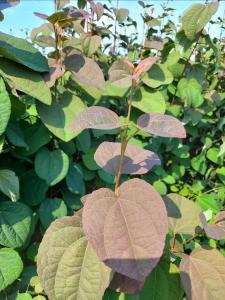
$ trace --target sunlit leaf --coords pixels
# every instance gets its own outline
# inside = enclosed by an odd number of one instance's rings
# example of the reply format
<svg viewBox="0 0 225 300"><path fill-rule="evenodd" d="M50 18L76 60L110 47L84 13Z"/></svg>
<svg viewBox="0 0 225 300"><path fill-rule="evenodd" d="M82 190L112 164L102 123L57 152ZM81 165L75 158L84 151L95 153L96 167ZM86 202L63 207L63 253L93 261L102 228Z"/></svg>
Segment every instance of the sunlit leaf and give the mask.
<svg viewBox="0 0 225 300"><path fill-rule="evenodd" d="M156 165L160 165L160 160L158 156L154 153L148 150L143 149L134 145L128 144L126 148L122 169L122 174L144 174L148 172L152 167ZM121 155L121 143L103 142L96 151L94 156L95 160L99 166L112 175L116 175L118 171L119 164Z"/></svg>
<svg viewBox="0 0 225 300"><path fill-rule="evenodd" d="M167 229L167 213L163 202L160 196L151 185L140 179L133 179L127 181L121 185L118 197L114 192L109 189L103 188L93 192L85 197L83 212L83 226L85 234L100 258L107 265L117 272L139 281L143 281L158 263L163 251ZM151 230L146 230L146 228L151 228Z"/></svg>
<svg viewBox="0 0 225 300"><path fill-rule="evenodd" d="M17 201L19 198L19 180L15 173L13 171L6 169L1 169L0 172L0 191L10 198L13 201Z"/></svg>
<svg viewBox="0 0 225 300"><path fill-rule="evenodd" d="M163 115L159 113L146 113L144 114L138 118L137 123L137 127L142 130L145 131L149 132L155 135L165 137L170 137L185 138L186 136L186 132L181 122L177 119L171 116L167 115Z"/></svg>
<svg viewBox="0 0 225 300"><path fill-rule="evenodd" d="M203 229L204 229L207 236L212 239L219 240L224 239L225 237L225 226L221 226L220 223L220 222L213 224L207 224L207 221L205 215L202 213L200 213L200 218ZM225 219L225 216L224 217Z"/></svg>
<svg viewBox="0 0 225 300"><path fill-rule="evenodd" d="M173 81L173 77L172 73L168 70L166 66L162 64L154 64L148 72L143 76L142 81L148 86L152 88L156 88L162 85L167 85L169 84Z"/></svg>
<svg viewBox="0 0 225 300"><path fill-rule="evenodd" d="M113 63L109 70L109 80L111 84L121 88L127 88L131 86L132 84L132 78L134 70L134 67L129 61L125 60L118 60Z"/></svg>
<svg viewBox="0 0 225 300"><path fill-rule="evenodd" d="M138 80L141 75L148 71L149 71L149 70L159 59L159 57L149 57L141 61L140 62L136 68L134 72L133 79Z"/></svg>

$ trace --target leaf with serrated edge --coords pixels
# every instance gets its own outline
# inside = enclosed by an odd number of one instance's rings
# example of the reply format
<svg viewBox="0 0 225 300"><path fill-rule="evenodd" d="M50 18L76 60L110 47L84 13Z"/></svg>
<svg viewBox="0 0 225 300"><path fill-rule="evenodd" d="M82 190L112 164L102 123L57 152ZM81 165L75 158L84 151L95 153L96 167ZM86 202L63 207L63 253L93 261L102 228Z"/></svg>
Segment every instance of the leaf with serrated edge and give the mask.
<svg viewBox="0 0 225 300"><path fill-rule="evenodd" d="M107 130L118 128L120 127L119 120L119 118L116 113L111 110L110 109L98 106L93 106L87 108L83 110L79 116L78 116L72 124L72 127L73 131L79 131L90 128L94 129Z"/></svg>
<svg viewBox="0 0 225 300"><path fill-rule="evenodd" d="M148 172L153 166L160 165L160 160L158 156L154 153L148 150L143 149L137 146L129 144L126 148L122 169L122 174L144 174ZM95 153L94 158L97 164L107 172L113 175L117 175L120 160L121 152L121 143L103 142L97 149Z"/></svg>
<svg viewBox="0 0 225 300"><path fill-rule="evenodd" d="M202 213L200 213L199 218L200 216L201 223L204 230L206 234L209 238L217 240L221 240L221 239L225 238L225 228L221 226L218 224L207 224L207 221L205 215Z"/></svg>
<svg viewBox="0 0 225 300"><path fill-rule="evenodd" d="M138 281L143 281L153 269L156 265L161 257L165 242L165 237L168 227L166 208L160 196L153 187L144 181L139 179L132 179L122 184L119 190L118 198L113 191L104 188L96 191L85 197L83 212L83 226L85 234L101 260L115 271ZM146 229L151 227L151 231Z"/></svg>
<svg viewBox="0 0 225 300"><path fill-rule="evenodd" d="M158 113L145 113L138 118L137 123L137 127L142 130L146 131L158 136L164 137L185 138L186 136L186 132L182 124L179 120L174 117L169 115L165 115Z"/></svg>
<svg viewBox="0 0 225 300"><path fill-rule="evenodd" d="M190 256L183 254L182 259L180 266L181 278L183 286L187 295L188 299L195 300L221 300L224 298L225 282L225 259L219 251L215 249L203 249L202 247L198 247L192 252Z"/></svg>
<svg viewBox="0 0 225 300"><path fill-rule="evenodd" d="M195 228L200 225L199 214L201 211L197 204L196 204L184 197L178 194L172 193L164 197L164 201L166 206L169 219L169 229L170 229L175 233L190 234L194 234L195 232Z"/></svg>

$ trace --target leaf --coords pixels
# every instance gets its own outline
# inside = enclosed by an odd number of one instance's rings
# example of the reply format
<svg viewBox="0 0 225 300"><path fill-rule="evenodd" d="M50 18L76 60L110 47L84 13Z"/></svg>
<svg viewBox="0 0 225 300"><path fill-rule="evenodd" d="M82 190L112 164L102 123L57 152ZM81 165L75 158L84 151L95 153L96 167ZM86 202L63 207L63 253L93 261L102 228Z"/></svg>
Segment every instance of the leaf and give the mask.
<svg viewBox="0 0 225 300"><path fill-rule="evenodd" d="M13 248L18 248L24 246L29 236L31 228L32 222L32 213L30 209L25 205L19 202L11 202L5 201L0 204L0 245Z"/></svg>
<svg viewBox="0 0 225 300"><path fill-rule="evenodd" d="M182 27L184 30L185 34L191 41L195 39L197 34L201 31L210 20L211 18L216 12L219 6L219 2L213 2L205 5L203 4L197 3L190 6L184 13L181 19L182 23Z"/></svg>
<svg viewBox="0 0 225 300"><path fill-rule="evenodd" d="M111 271L103 263L99 261L95 253L92 249L85 237L80 224L81 220L77 215L70 217L65 217L54 222L48 229L39 248L37 264L38 268L38 274L45 291L50 299L65 300L63 299L84 300L89 298L92 300L97 300L102 299L105 289L109 284Z"/></svg>
<svg viewBox="0 0 225 300"><path fill-rule="evenodd" d="M75 50L74 49L65 59L65 64L66 68L72 72L75 80L85 85L97 88L101 90L104 90L105 86L104 76L101 69L95 61L80 54Z"/></svg>
<svg viewBox="0 0 225 300"><path fill-rule="evenodd" d="M133 179L127 181L120 186L118 198L114 192L109 189L103 188L93 192L85 197L83 212L83 228L86 236L99 257L104 263L115 271L138 281L143 281L156 265L161 257L164 246L167 229L167 218L165 206L160 196L151 185L140 179ZM151 227L151 231L145 229Z"/></svg>
<svg viewBox="0 0 225 300"><path fill-rule="evenodd" d="M22 130L21 130L19 122L18 122L14 119L8 123L6 134L8 139L13 145L14 145L18 147L27 148L29 148L25 140L25 138Z"/></svg>
<svg viewBox="0 0 225 300"><path fill-rule="evenodd" d="M219 240L224 239L225 237L225 227L220 226L220 223L211 224L207 224L207 221L205 215L202 213L200 213L199 218L200 216L201 223L204 230L207 236L212 239Z"/></svg>
<svg viewBox="0 0 225 300"><path fill-rule="evenodd" d="M199 214L202 210L195 204L193 202L178 194L171 193L164 197L164 201L167 209L169 220L169 229L171 229L172 230L174 234L179 233L184 234L188 234L192 235L195 234L195 230L197 226L199 226L200 223L199 218Z"/></svg>
<svg viewBox="0 0 225 300"><path fill-rule="evenodd" d="M71 140L79 134L79 132L71 131L70 127L72 122L81 112L85 108L85 104L76 96L68 92L62 94L59 100L53 99L51 106L49 106L39 103L37 105L38 114L39 114L42 121L45 125L52 133L63 141L67 142Z"/></svg>
<svg viewBox="0 0 225 300"><path fill-rule="evenodd" d="M12 88L20 91L31 96L44 103L50 105L51 103L51 95L50 90L42 78L41 75L23 66L13 62L5 58L0 58L0 74L5 77L8 82Z"/></svg>
<svg viewBox="0 0 225 300"><path fill-rule="evenodd" d="M113 85L120 88L126 88L131 87L132 83L132 79L134 70L134 67L129 61L125 60L117 60L119 61L115 61L111 66L109 70L109 82Z"/></svg>
<svg viewBox="0 0 225 300"><path fill-rule="evenodd" d="M54 86L56 81L57 80L63 76L65 71L64 68L64 66L60 63L58 62L54 59L49 58L48 61L49 68L49 72L43 75L43 77L46 83L49 88Z"/></svg>
<svg viewBox="0 0 225 300"><path fill-rule="evenodd" d="M216 171L217 176L218 176L221 181L221 182L225 184L225 167L220 167L222 168L217 168Z"/></svg>
<svg viewBox="0 0 225 300"><path fill-rule="evenodd" d="M196 203L201 207L203 211L205 211L209 209L216 213L220 210L220 206L217 202L214 196L215 195L210 195L204 194L206 195L202 194L204 195L199 195L196 199Z"/></svg>
<svg viewBox="0 0 225 300"><path fill-rule="evenodd" d="M137 108L144 112L148 113L149 112L155 112L159 113L164 114L166 110L166 104L164 95L161 92L157 91L153 91L149 88L144 86L139 89L135 95L135 101L132 101L132 106Z"/></svg>
<svg viewBox="0 0 225 300"><path fill-rule="evenodd" d="M159 59L159 57L149 57L145 59L140 61L137 67L136 67L134 72L133 79L137 81L141 75L142 75L146 72L150 70L150 69Z"/></svg>
<svg viewBox="0 0 225 300"><path fill-rule="evenodd" d="M200 153L197 157L196 155L193 159L192 157L191 164L192 168L196 171L203 175L206 173L207 169L207 165L204 152Z"/></svg>
<svg viewBox="0 0 225 300"><path fill-rule="evenodd" d="M119 23L123 23L128 16L129 14L129 10L124 8L122 8L118 9L113 7L113 11L116 17L116 19Z"/></svg>
<svg viewBox="0 0 225 300"><path fill-rule="evenodd" d="M219 300L223 299L224 294L225 282L225 259L219 251L215 249L206 249L199 247L192 252L190 256L186 255L183 255L180 267L182 283L188 298L194 300L209 300L207 299Z"/></svg>
<svg viewBox="0 0 225 300"><path fill-rule="evenodd" d="M85 194L85 190L86 190L84 181L82 171L79 166L80 165L75 164L71 164L69 170L69 171L66 177L66 182L69 190L73 193L83 195Z"/></svg>
<svg viewBox="0 0 225 300"><path fill-rule="evenodd" d="M0 291L4 290L7 287L15 281L20 275L23 269L23 263L21 258L19 255L15 250L6 248L2 248L1 250L0 248Z"/></svg>
<svg viewBox="0 0 225 300"><path fill-rule="evenodd" d="M19 182L18 178L14 172L10 170L5 169L1 169L0 172L0 190L13 201L17 201L19 198Z"/></svg>
<svg viewBox="0 0 225 300"><path fill-rule="evenodd" d="M148 150L142 149L134 145L128 144L126 148L122 169L122 174L144 174L148 172L153 166L161 164L159 157L154 153ZM118 170L120 161L121 153L121 143L103 142L96 150L94 158L98 165L111 175L117 175Z"/></svg>
<svg viewBox="0 0 225 300"><path fill-rule="evenodd" d="M44 228L48 228L49 225L58 218L59 218L63 217L67 215L67 208L65 204L61 199L57 198L49 199L48 197L46 200L41 203L39 210L40 219L42 224Z"/></svg>
<svg viewBox="0 0 225 300"><path fill-rule="evenodd" d="M173 76L171 72L169 71L165 65L161 64L154 64L148 72L143 76L142 81L148 86L152 88L156 88L162 85L166 85L170 84L173 80Z"/></svg>
<svg viewBox="0 0 225 300"><path fill-rule="evenodd" d="M60 149L52 151L50 151L46 148L42 148L37 154L35 158L35 170L37 174L41 179L45 180L46 183L51 186L56 184L59 182L66 176L69 169L69 159L67 155L61 150Z"/></svg>
<svg viewBox="0 0 225 300"><path fill-rule="evenodd" d="M0 32L0 55L9 59L25 66L31 69L32 70L39 72L48 72L49 70L47 62L47 59L35 48L30 44L27 40L10 35Z"/></svg>
<svg viewBox="0 0 225 300"><path fill-rule="evenodd" d="M215 147L210 148L207 152L206 157L211 161L216 164L222 165L223 163L223 156L224 156L223 154L221 158L219 155L219 149Z"/></svg>
<svg viewBox="0 0 225 300"><path fill-rule="evenodd" d="M202 88L201 86L195 78L191 78L190 80L183 78L179 81L177 88L177 96L181 98L185 104L191 107L199 107L204 101L204 99L202 95Z"/></svg>
<svg viewBox="0 0 225 300"><path fill-rule="evenodd" d="M101 37L97 35L92 35L89 33L84 33L82 34L80 39L83 52L87 57L90 57L97 51L101 44Z"/></svg>
<svg viewBox="0 0 225 300"><path fill-rule="evenodd" d="M140 282L136 280L130 278L124 275L117 273L115 273L111 282L110 283L110 289L112 289L116 291L121 293L134 294L138 293L139 291L143 289L144 283L145 282Z"/></svg>
<svg viewBox="0 0 225 300"><path fill-rule="evenodd" d="M5 9L8 8L9 8L16 5L20 3L20 0L2 0L0 4L0 11Z"/></svg>
<svg viewBox="0 0 225 300"><path fill-rule="evenodd" d="M180 276L179 271L175 264L164 262L166 261L161 261L153 271L148 278L145 284L143 290L139 294L139 299L142 300L150 299L159 300L181 300L184 293L181 284Z"/></svg>
<svg viewBox="0 0 225 300"><path fill-rule="evenodd" d="M145 131L149 132L152 134L163 137L170 137L185 138L186 136L186 132L181 122L177 119L169 115L163 115L159 113L145 113L138 118L137 123L137 127L142 130Z"/></svg>
<svg viewBox="0 0 225 300"><path fill-rule="evenodd" d="M0 117L1 115L0 122L0 136L3 134L6 128L10 117L11 111L11 105L10 98L5 86L3 79L0 76Z"/></svg>
<svg viewBox="0 0 225 300"><path fill-rule="evenodd" d="M72 127L73 131L81 131L85 129L91 128L93 129L108 130L118 128L120 127L118 115L109 109L104 107L98 106L94 106L86 108L82 111L72 124Z"/></svg>

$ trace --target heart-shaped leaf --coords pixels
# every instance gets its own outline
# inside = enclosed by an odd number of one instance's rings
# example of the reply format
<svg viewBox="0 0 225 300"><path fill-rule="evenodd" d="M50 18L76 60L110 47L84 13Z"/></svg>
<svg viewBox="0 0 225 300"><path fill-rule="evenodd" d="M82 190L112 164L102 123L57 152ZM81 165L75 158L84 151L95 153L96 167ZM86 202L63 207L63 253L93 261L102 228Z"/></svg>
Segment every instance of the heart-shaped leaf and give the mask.
<svg viewBox="0 0 225 300"><path fill-rule="evenodd" d="M39 277L43 287L50 300L62 300L66 299L85 300L89 298L95 300L102 299L104 292L110 281L111 277L111 270L105 266L102 262L100 262L95 253L86 239L81 228L81 220L80 216L76 215L71 217L65 217L58 220L51 224L46 233L39 247L37 263Z"/></svg>
<svg viewBox="0 0 225 300"><path fill-rule="evenodd" d="M188 299L197 300L219 300L223 299L224 295L225 285L225 259L219 251L215 249L205 249L198 247L189 255L182 255L182 260L180 265L181 277L183 286L187 295Z"/></svg>
<svg viewBox="0 0 225 300"><path fill-rule="evenodd" d="M154 153L148 150L143 149L135 145L129 144L126 148L122 169L122 174L144 174L148 172L152 167L161 164L159 157ZM96 150L94 158L98 165L111 175L116 175L118 171L121 154L121 143L103 142Z"/></svg>
<svg viewBox="0 0 225 300"><path fill-rule="evenodd" d="M94 106L86 108L80 114L75 120L72 125L72 129L75 131L79 131L90 128L94 129L107 130L118 128L120 127L119 120L119 118L116 113L107 108L98 106Z"/></svg>
<svg viewBox="0 0 225 300"><path fill-rule="evenodd" d="M107 188L100 189L85 197L83 212L83 226L85 234L101 260L115 271L138 281L143 281L153 269L156 265L161 257L164 246L166 233L168 228L166 208L160 196L153 187L144 181L139 179L132 179L122 184L119 190L119 194L117 197L114 192Z"/></svg>
<svg viewBox="0 0 225 300"><path fill-rule="evenodd" d="M138 118L137 123L137 127L142 130L145 131L149 132L155 135L163 137L170 137L185 138L186 136L186 132L182 124L179 120L174 117L169 115L165 115L158 113L145 113Z"/></svg>
<svg viewBox="0 0 225 300"><path fill-rule="evenodd" d="M134 67L129 61L125 60L118 60L120 61L115 61L112 65L109 70L109 80L111 84L121 88L127 88L131 86L132 84L132 78L134 70Z"/></svg>
<svg viewBox="0 0 225 300"><path fill-rule="evenodd" d="M156 88L162 85L167 85L173 82L173 77L172 73L168 70L166 66L162 64L154 64L151 69L143 76L142 81L148 86L152 88Z"/></svg>
<svg viewBox="0 0 225 300"><path fill-rule="evenodd" d="M50 151L46 148L42 148L37 154L35 158L35 170L38 176L45 181L48 185L54 185L61 181L67 174L69 167L69 159L67 155L61 150L60 149L52 151Z"/></svg>
<svg viewBox="0 0 225 300"><path fill-rule="evenodd" d="M220 240L225 238L225 227L221 226L220 223L220 222L213 224L207 224L207 221L205 215L202 213L199 214L202 226L205 231L205 232L209 238L217 240Z"/></svg>
<svg viewBox="0 0 225 300"><path fill-rule="evenodd" d="M149 70L159 59L159 57L149 57L141 61L140 62L136 68L134 72L133 78L134 80L138 80L140 76Z"/></svg>
<svg viewBox="0 0 225 300"><path fill-rule="evenodd" d="M201 210L195 203L178 194L175 194L171 193L164 197L164 201L167 209L169 220L169 227L174 233L174 234L178 233L187 234L194 234L195 232L196 227L199 226L200 221L199 220L199 214Z"/></svg>
<svg viewBox="0 0 225 300"><path fill-rule="evenodd" d="M20 275L23 269L23 264L22 260L19 255L15 250L7 248L3 248L1 249L0 250L0 291L4 290L4 289L16 280Z"/></svg>
<svg viewBox="0 0 225 300"><path fill-rule="evenodd" d="M5 86L3 79L0 76L0 117L1 115L0 122L0 136L2 135L6 128L8 123L11 112L11 105L10 98Z"/></svg>

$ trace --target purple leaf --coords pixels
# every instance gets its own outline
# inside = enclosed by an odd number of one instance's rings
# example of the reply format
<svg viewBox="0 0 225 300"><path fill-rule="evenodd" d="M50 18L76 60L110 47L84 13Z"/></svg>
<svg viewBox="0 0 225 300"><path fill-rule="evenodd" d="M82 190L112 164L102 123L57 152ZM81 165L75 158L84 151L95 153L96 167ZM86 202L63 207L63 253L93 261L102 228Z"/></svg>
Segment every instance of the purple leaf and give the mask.
<svg viewBox="0 0 225 300"><path fill-rule="evenodd" d="M148 172L153 166L161 164L158 156L154 153L148 150L143 149L134 145L129 144L126 149L123 164L122 170L122 174L144 174ZM112 175L117 175L120 160L121 150L121 143L103 142L96 150L94 158L97 164L107 172Z"/></svg>
<svg viewBox="0 0 225 300"><path fill-rule="evenodd" d="M147 58L141 61L136 68L134 72L133 79L137 81L141 75L148 71L159 59L159 57L150 57L148 58Z"/></svg>
<svg viewBox="0 0 225 300"><path fill-rule="evenodd" d="M157 264L163 252L168 225L167 212L163 201L157 191L148 183L140 179L132 179L122 184L119 190L119 196L116 196L114 192L105 188L98 190L87 196L84 202L83 215L83 227L85 234L101 260L114 271L141 282L145 280Z"/></svg>
<svg viewBox="0 0 225 300"><path fill-rule="evenodd" d="M146 131L158 136L165 137L171 137L184 138L186 137L186 133L185 129L180 121L172 116L160 114L161 113L145 113L138 118L137 125L138 128L144 131Z"/></svg>
<svg viewBox="0 0 225 300"><path fill-rule="evenodd" d="M60 63L58 61L57 63L55 59L48 58L49 71L50 69L49 73L44 74L43 76L45 81L49 88L55 85L56 80L63 76L65 69L64 71L64 66Z"/></svg>
<svg viewBox="0 0 225 300"><path fill-rule="evenodd" d="M112 111L110 109L98 106L93 106L87 108L81 112L81 113L76 119L72 125L73 132L74 131L79 131L90 128L94 129L107 130L118 128L120 127L118 115Z"/></svg>
<svg viewBox="0 0 225 300"><path fill-rule="evenodd" d="M34 12L34 15L44 20L46 20L49 16L48 15L36 12Z"/></svg>
<svg viewBox="0 0 225 300"><path fill-rule="evenodd" d="M217 240L221 240L221 239L225 238L225 228L221 226L220 227L220 223L214 224L207 224L207 221L204 214L202 213L201 212L199 216L202 224L202 226L206 234L209 238Z"/></svg>
<svg viewBox="0 0 225 300"><path fill-rule="evenodd" d="M144 286L144 282L137 281L119 273L115 273L109 287L114 290L118 292L130 294L135 294L142 290Z"/></svg>

